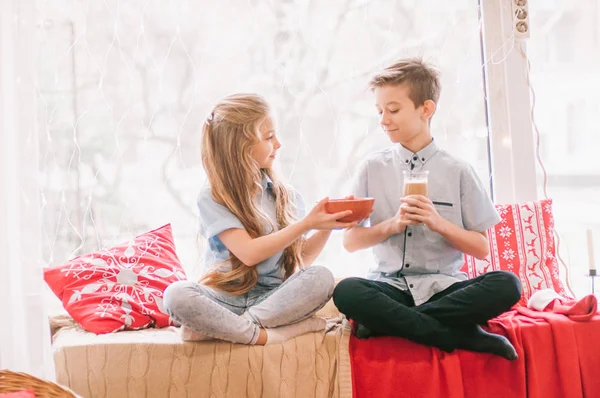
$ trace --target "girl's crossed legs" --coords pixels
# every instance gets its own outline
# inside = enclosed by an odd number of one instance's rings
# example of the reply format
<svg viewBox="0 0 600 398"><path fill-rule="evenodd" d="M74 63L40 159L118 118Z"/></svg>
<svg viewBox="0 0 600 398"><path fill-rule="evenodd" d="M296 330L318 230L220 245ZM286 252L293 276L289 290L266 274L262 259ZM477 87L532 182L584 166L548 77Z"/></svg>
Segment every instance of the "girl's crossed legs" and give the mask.
<svg viewBox="0 0 600 398"><path fill-rule="evenodd" d="M323 266L311 266L296 273L276 288L270 289L258 286L246 294L236 296L217 291L192 281L181 281L171 284L164 292L164 304L167 312L174 321L208 337L244 344L265 344L268 336L269 343L274 343L296 335L325 328L325 321L307 323L299 330L294 324L310 317L327 303L333 293L334 279L330 271Z"/></svg>

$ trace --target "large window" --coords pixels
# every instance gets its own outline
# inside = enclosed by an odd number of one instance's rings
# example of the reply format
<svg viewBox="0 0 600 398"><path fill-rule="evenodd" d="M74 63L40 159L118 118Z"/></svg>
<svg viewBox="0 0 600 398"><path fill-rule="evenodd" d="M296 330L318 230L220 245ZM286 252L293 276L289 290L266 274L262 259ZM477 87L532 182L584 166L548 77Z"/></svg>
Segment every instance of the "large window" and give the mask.
<svg viewBox="0 0 600 398"><path fill-rule="evenodd" d="M586 240L586 230L590 228L595 236L595 248L598 260L600 248L600 158L597 153L600 148L600 131L597 118L600 111L600 32L600 6L596 0L585 0L573 3L557 1L537 2L531 8L531 35L528 51L531 67L531 80L535 95L535 107L534 118L541 136L541 157L547 173L547 193L554 201L554 211L557 230L561 237L561 256L569 266L574 290L579 295L590 293L590 280L585 277L588 267ZM543 175L540 167L539 184L540 196L543 196Z"/></svg>
<svg viewBox="0 0 600 398"><path fill-rule="evenodd" d="M399 57L420 56L437 65L442 72L442 97L431 128L440 146L473 164L481 177L489 186L488 154L477 3L471 0L415 2L411 0L397 1L250 2L178 1L82 2L66 1L39 4L39 13L43 24L40 33L39 74L41 169L43 197L44 257L47 264L59 264L71 257L114 243L169 222L173 225L178 253L191 279L203 273L195 204L196 196L205 179L199 158L200 128L214 101L232 92L253 91L265 95L276 107L283 146L279 160L280 173L303 194L308 207L324 196L336 197L348 194L356 166L367 154L390 145L379 128L375 108L366 84L371 73ZM349 255L342 248L340 231L334 233L320 260L338 276L363 275L372 262L369 250Z"/></svg>

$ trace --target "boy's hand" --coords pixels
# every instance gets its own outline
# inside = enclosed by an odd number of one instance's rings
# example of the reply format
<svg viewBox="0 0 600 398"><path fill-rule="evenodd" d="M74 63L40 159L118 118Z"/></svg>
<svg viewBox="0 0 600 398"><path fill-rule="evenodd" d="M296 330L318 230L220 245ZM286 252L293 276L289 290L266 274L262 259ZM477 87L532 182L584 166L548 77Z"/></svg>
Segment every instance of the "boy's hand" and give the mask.
<svg viewBox="0 0 600 398"><path fill-rule="evenodd" d="M393 234L398 234L403 233L408 225L417 225L421 223L408 218L406 213L402 207L406 205L401 205L399 209L395 215L391 220L391 226Z"/></svg>
<svg viewBox="0 0 600 398"><path fill-rule="evenodd" d="M445 220L444 218L440 216L432 202L428 197L420 195L410 195L402 198L399 200L403 203L400 208L400 212L403 213L405 219L416 222L416 224L421 223L425 224L431 231L436 232L440 231Z"/></svg>

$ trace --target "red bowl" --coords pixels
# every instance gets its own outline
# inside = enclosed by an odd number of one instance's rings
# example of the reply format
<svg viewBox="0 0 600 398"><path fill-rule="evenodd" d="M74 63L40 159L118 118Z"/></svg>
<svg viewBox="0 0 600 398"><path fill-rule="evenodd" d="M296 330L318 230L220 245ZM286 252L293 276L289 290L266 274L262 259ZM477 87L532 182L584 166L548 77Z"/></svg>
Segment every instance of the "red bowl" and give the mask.
<svg viewBox="0 0 600 398"><path fill-rule="evenodd" d="M353 213L350 215L342 218L336 221L343 222L353 222L362 220L369 217L369 216L372 211L375 199L369 197L365 198L343 199L330 199L325 205L325 210L330 214L352 209Z"/></svg>

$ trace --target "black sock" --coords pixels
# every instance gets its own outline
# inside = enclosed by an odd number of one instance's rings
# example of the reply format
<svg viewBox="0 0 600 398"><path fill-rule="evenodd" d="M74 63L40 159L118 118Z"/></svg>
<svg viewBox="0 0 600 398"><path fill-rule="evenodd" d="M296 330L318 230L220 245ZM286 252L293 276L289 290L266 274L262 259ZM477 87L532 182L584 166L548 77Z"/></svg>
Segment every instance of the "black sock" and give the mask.
<svg viewBox="0 0 600 398"><path fill-rule="evenodd" d="M518 359L518 355L514 347L506 337L497 334L486 332L478 325L471 328L460 329L460 335L458 348L479 352L490 353L497 355L509 360L514 360Z"/></svg>
<svg viewBox="0 0 600 398"><path fill-rule="evenodd" d="M372 336L372 332L362 324L358 324L355 332L355 336L360 339L366 339Z"/></svg>

